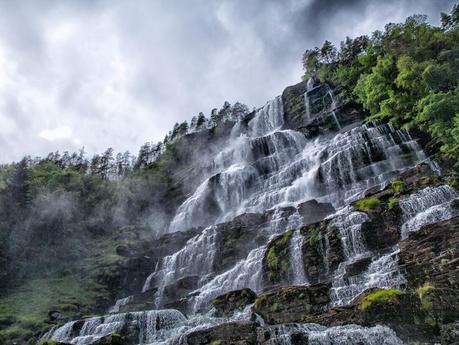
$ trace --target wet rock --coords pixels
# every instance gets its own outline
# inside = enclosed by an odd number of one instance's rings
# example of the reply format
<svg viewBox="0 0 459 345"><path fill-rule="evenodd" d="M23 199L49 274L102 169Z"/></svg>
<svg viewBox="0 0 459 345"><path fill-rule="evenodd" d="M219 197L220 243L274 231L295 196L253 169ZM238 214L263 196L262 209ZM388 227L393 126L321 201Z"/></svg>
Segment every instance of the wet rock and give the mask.
<svg viewBox="0 0 459 345"><path fill-rule="evenodd" d="M345 279L358 275L364 272L372 261L372 256L367 256L369 257L363 257L347 265L346 266L346 272L344 276Z"/></svg>
<svg viewBox="0 0 459 345"><path fill-rule="evenodd" d="M441 330L441 344L444 345L458 345L459 343L459 321L457 322L456 322L444 325L443 326Z"/></svg>
<svg viewBox="0 0 459 345"><path fill-rule="evenodd" d="M126 345L130 344L127 339L118 334L114 333L103 337L95 341L96 342L91 343L91 345Z"/></svg>
<svg viewBox="0 0 459 345"><path fill-rule="evenodd" d="M189 345L231 345L255 345L257 341L257 334L256 332L257 324L250 321L239 321L237 322L226 323L217 326L202 330L192 332L186 336L186 344Z"/></svg>
<svg viewBox="0 0 459 345"><path fill-rule="evenodd" d="M300 231L304 237L304 241L302 247L304 267L310 283L314 284L330 280L330 274L338 267L339 263L343 261L344 255L341 241L339 231L336 227L330 226L328 220L303 227Z"/></svg>
<svg viewBox="0 0 459 345"><path fill-rule="evenodd" d="M288 230L288 231L279 236L276 237L269 242L262 263L265 285L269 286L282 285L287 285L289 281L289 263L290 241L293 234L293 230Z"/></svg>
<svg viewBox="0 0 459 345"><path fill-rule="evenodd" d="M318 201L314 199L303 203L298 206L298 211L304 220L304 224L306 225L310 224L315 223L322 220L329 215L335 212L334 207L329 203L322 203L316 202Z"/></svg>
<svg viewBox="0 0 459 345"><path fill-rule="evenodd" d="M399 229L402 222L402 212L398 204L389 209L386 209L381 212L370 212L369 214L370 220L362 224L361 231L364 240L369 250L382 250L391 247L397 243L400 237L400 231Z"/></svg>
<svg viewBox="0 0 459 345"><path fill-rule="evenodd" d="M165 287L163 296L165 299L164 303L169 304L175 301L179 301L186 297L188 293L198 288L198 284L200 277L198 276L188 276L190 277L185 277Z"/></svg>
<svg viewBox="0 0 459 345"><path fill-rule="evenodd" d="M212 301L213 306L215 307L217 316L229 316L233 314L237 310L242 310L248 305L252 304L256 300L257 296L251 289L245 288L246 289L237 290L229 292L219 296Z"/></svg>
<svg viewBox="0 0 459 345"><path fill-rule="evenodd" d="M428 282L437 288L444 288L458 291L459 287L459 267L457 263L459 259L459 216L449 220L426 226L418 231L410 233L408 237L400 242L399 265L405 273L408 282L408 286L415 289L423 285Z"/></svg>
<svg viewBox="0 0 459 345"><path fill-rule="evenodd" d="M240 260L246 257L251 250L258 246L266 243L266 238L262 236L262 229L268 220L267 215L263 214L248 213L238 216L229 222L223 223L217 225L216 250L213 266L215 272L219 273L229 269L233 266Z"/></svg>
<svg viewBox="0 0 459 345"><path fill-rule="evenodd" d="M330 301L329 296L330 285L326 284L318 284L313 286L305 287L304 286L279 288L262 293L255 302L254 307L254 312L258 314L269 324L287 323L296 322L315 322L318 315L322 314L328 310L328 305Z"/></svg>

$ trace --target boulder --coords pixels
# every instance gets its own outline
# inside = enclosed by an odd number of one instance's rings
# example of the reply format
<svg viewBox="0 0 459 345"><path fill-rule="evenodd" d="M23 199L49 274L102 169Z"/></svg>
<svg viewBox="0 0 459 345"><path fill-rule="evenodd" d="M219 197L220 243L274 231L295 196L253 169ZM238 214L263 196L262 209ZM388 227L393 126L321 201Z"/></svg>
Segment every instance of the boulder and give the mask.
<svg viewBox="0 0 459 345"><path fill-rule="evenodd" d="M257 342L257 335L256 331L257 327L256 323L249 321L237 321L219 325L206 329L195 331L186 336L186 345L255 345Z"/></svg>
<svg viewBox="0 0 459 345"><path fill-rule="evenodd" d="M344 254L340 237L339 231L336 227L330 226L328 220L306 226L301 229L301 232L304 237L303 247L302 245L303 260L305 271L310 283L313 284L329 281L331 272L333 272L344 259Z"/></svg>
<svg viewBox="0 0 459 345"><path fill-rule="evenodd" d="M298 206L298 211L303 218L305 225L315 223L322 220L329 215L335 212L334 207L329 203L322 203L316 202L318 201L314 199L306 202L302 203Z"/></svg>
<svg viewBox="0 0 459 345"><path fill-rule="evenodd" d="M233 314L237 310L242 310L248 305L252 304L256 300L257 296L252 290L248 288L244 288L244 289L232 291L219 296L212 301L213 306L215 307L217 316L229 316Z"/></svg>
<svg viewBox="0 0 459 345"><path fill-rule="evenodd" d="M330 301L329 296L330 285L326 284L318 284L307 287L303 286L279 288L262 293L256 300L254 306L254 312L258 314L269 324L300 322L316 322L318 315L325 313L328 309L328 305Z"/></svg>
<svg viewBox="0 0 459 345"><path fill-rule="evenodd" d="M380 210L380 212L370 212L368 213L370 220L362 224L361 231L363 238L369 250L383 250L391 247L397 243L400 238L400 231L399 229L402 222L402 212L398 204L389 209Z"/></svg>

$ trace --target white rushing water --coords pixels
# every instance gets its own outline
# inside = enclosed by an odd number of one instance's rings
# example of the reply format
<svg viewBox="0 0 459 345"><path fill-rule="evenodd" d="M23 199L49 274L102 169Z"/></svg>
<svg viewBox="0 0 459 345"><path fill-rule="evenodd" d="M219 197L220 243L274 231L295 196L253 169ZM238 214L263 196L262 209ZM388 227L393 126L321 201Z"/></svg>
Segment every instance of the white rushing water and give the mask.
<svg viewBox="0 0 459 345"><path fill-rule="evenodd" d="M404 215L404 223L401 228L402 232L402 238L406 238L410 233L418 230L423 226L452 218L457 213L451 206L451 202L459 197L458 193L449 185L444 185L436 187L428 187L410 195L409 197L402 199L399 203Z"/></svg>
<svg viewBox="0 0 459 345"><path fill-rule="evenodd" d="M128 327L135 329L134 334L138 334L138 344L150 344L166 340L171 338L175 332L178 326L183 324L186 320L185 316L177 310L154 310L150 311L115 314L106 316L96 317L80 321L79 327L77 327L77 322L70 322L59 328L53 329L44 336L44 339L49 339L79 345L84 345L89 344L102 337L113 333L117 333Z"/></svg>
<svg viewBox="0 0 459 345"><path fill-rule="evenodd" d="M338 211L329 224L338 230L344 254L344 260L334 272L328 272L332 275L331 305L346 305L367 288L399 286L405 282L398 270L397 250L372 258L366 269L356 276L347 277L346 267L370 255L361 235L361 226L369 217L365 214L344 206L363 195L368 188L383 186L401 171L426 159L424 153L407 132L382 123L368 123L339 133L307 140L302 133L284 128L283 99L279 96L257 111L246 127L239 122L233 128L230 141L223 146L221 152L210 159L208 169L209 173L178 209L170 225L169 232L185 230L197 226L207 226L202 232L188 240L183 248L163 258L145 281L142 292L156 289L154 300L156 308L162 308L165 303L165 288L185 277L199 276L198 288L188 296L189 306L194 313L188 320L179 311L161 310L117 314L84 320L83 325L71 322L48 333L45 338L83 345L112 332L118 332L127 327L138 328L139 344L178 344L188 332L212 326L228 320L197 314L208 311L210 300L225 292L247 287L257 292L263 291L262 261L268 244L257 243L251 251L225 272L215 274L213 270L216 251L217 223L231 220L236 216L247 212L262 213L273 209L271 220L261 231L270 239L289 229L294 230L289 246L290 283L296 285L309 284L303 265L302 248L303 238L299 230L304 221L297 211L287 217L283 215L281 207L294 206L312 199L333 204ZM320 345L353 343L399 345L400 341L390 329L379 326L368 328L353 326L327 328L316 325L296 325L273 328L272 344L288 344L290 331L303 332L312 344ZM457 196L446 185L438 189L421 191L418 195L399 201L405 217L402 233L406 234L429 222L447 218L444 206ZM131 302L131 296L117 301L109 312L118 313L123 305ZM335 112L336 104L332 93L329 89L331 109L338 128L342 127ZM308 94L314 86L311 82L305 95L306 117L311 117ZM330 248L327 235L323 242L322 254L327 262ZM240 317L247 318L250 313L247 309Z"/></svg>
<svg viewBox="0 0 459 345"><path fill-rule="evenodd" d="M365 327L354 325L339 326L327 328L316 324L286 324L288 325L271 326L267 328L263 329L263 333L268 334L269 342L270 345L292 345L292 335L303 335L305 340L310 345L348 345L352 344L375 345L403 345L403 343L391 329L383 326ZM298 340L295 344L299 344Z"/></svg>

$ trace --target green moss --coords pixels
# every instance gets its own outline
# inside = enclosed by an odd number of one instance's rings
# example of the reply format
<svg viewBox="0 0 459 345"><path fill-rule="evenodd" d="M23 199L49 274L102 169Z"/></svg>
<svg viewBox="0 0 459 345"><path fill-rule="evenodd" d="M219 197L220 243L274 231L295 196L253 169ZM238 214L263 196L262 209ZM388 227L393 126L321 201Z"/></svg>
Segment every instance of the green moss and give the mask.
<svg viewBox="0 0 459 345"><path fill-rule="evenodd" d="M405 187L405 182L401 180L395 180L391 182L391 189L394 194L399 194L404 191L406 186Z"/></svg>
<svg viewBox="0 0 459 345"><path fill-rule="evenodd" d="M459 181L455 178L450 178L446 180L447 184L456 189L459 189Z"/></svg>
<svg viewBox="0 0 459 345"><path fill-rule="evenodd" d="M389 199L388 204L388 208L391 209L394 207L398 205L399 201L399 199L394 197L394 198Z"/></svg>
<svg viewBox="0 0 459 345"><path fill-rule="evenodd" d="M370 197L362 199L361 199L355 202L355 206L356 206L358 210L367 212L379 208L380 204L381 204L380 200L374 197Z"/></svg>
<svg viewBox="0 0 459 345"><path fill-rule="evenodd" d="M217 340L213 340L212 342L211 340L211 345L220 345L221 343L221 341Z"/></svg>
<svg viewBox="0 0 459 345"><path fill-rule="evenodd" d="M278 312L282 310L282 305L279 303L274 303L271 308L271 311L274 312Z"/></svg>
<svg viewBox="0 0 459 345"><path fill-rule="evenodd" d="M417 291L421 304L421 309L425 311L431 310L433 306L432 301L429 300L428 297L429 292L433 291L435 288L428 282L427 282L417 289Z"/></svg>
<svg viewBox="0 0 459 345"><path fill-rule="evenodd" d="M373 304L373 303L378 302L386 302L397 296L399 296L405 294L401 291L397 289L381 289L383 290L378 290L371 293L364 297L361 302L360 307L361 310L365 310Z"/></svg>
<svg viewBox="0 0 459 345"><path fill-rule="evenodd" d="M269 243L267 252L265 260L266 260L266 276L270 282L274 284L280 282L287 277L289 268L288 255L289 246L289 242L293 234L293 230L289 230L280 236L274 239Z"/></svg>

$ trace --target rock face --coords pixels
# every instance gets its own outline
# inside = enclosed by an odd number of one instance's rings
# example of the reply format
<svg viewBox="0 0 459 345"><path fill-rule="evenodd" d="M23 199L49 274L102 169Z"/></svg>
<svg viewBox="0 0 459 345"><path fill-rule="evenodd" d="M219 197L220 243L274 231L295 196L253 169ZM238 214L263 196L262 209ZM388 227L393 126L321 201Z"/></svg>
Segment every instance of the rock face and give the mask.
<svg viewBox="0 0 459 345"><path fill-rule="evenodd" d="M316 316L325 312L330 301L328 293L330 286L326 284L319 284L307 287L292 287L278 288L261 294L255 302L254 308L254 312L262 316L265 321L270 324L274 324L296 322L314 322Z"/></svg>
<svg viewBox="0 0 459 345"><path fill-rule="evenodd" d="M330 280L330 273L338 267L339 263L343 261L344 255L338 230L334 226L330 226L328 220L303 227L301 230L304 240L302 248L304 268L310 283L314 284Z"/></svg>
<svg viewBox="0 0 459 345"><path fill-rule="evenodd" d="M203 330L193 332L186 336L186 344L189 345L243 345L255 345L257 341L257 334L256 332L257 324L249 321L242 321L238 322L227 323Z"/></svg>
<svg viewBox="0 0 459 345"><path fill-rule="evenodd" d="M257 296L252 290L246 288L244 289L232 291L217 297L212 302L213 306L215 307L217 316L231 316L234 312L238 310L242 310L248 305L252 304L256 300Z"/></svg>
<svg viewBox="0 0 459 345"><path fill-rule="evenodd" d="M442 328L441 335L441 344L444 345L455 345L459 344L459 322L455 322L455 323L448 324L443 326Z"/></svg>
<svg viewBox="0 0 459 345"><path fill-rule="evenodd" d="M459 287L459 267L457 263L459 259L459 216L453 219L427 226L416 232L411 233L408 238L400 242L400 264L406 273L409 287L417 288L427 282L433 285L437 288L444 288L458 291Z"/></svg>

